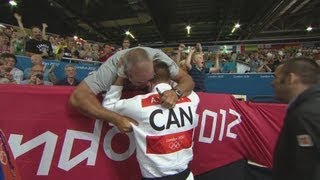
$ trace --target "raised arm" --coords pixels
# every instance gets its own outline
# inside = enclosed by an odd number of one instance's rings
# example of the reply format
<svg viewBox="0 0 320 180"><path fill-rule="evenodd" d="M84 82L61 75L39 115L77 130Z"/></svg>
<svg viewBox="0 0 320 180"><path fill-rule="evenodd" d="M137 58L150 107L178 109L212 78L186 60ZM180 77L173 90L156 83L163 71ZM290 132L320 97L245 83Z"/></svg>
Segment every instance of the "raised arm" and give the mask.
<svg viewBox="0 0 320 180"><path fill-rule="evenodd" d="M193 47L192 46L187 57L185 64L187 67L189 71L192 67L191 62L193 53L194 53L196 49Z"/></svg>
<svg viewBox="0 0 320 180"><path fill-rule="evenodd" d="M49 70L49 78L50 80L54 85L57 84L57 80L55 75L54 72L55 66L56 65L52 64Z"/></svg>
<svg viewBox="0 0 320 180"><path fill-rule="evenodd" d="M218 51L215 55L215 60L214 67L211 67L210 69L210 73L218 73L220 69L219 58L220 54Z"/></svg>
<svg viewBox="0 0 320 180"><path fill-rule="evenodd" d="M48 26L46 23L42 23L42 36L44 40L48 40L48 38L46 34L46 30Z"/></svg>
<svg viewBox="0 0 320 180"><path fill-rule="evenodd" d="M23 33L25 38L26 36L27 38L27 34L24 28L22 21L22 16L17 13L14 13L14 17L15 17L18 23L20 29Z"/></svg>

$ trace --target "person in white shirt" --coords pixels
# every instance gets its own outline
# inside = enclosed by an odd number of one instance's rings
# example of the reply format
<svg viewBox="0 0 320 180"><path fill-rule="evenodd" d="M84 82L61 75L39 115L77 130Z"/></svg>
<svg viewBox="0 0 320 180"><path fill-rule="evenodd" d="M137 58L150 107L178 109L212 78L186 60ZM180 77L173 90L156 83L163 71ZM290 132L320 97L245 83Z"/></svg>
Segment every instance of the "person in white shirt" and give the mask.
<svg viewBox="0 0 320 180"><path fill-rule="evenodd" d="M10 74L11 76L12 74L12 80L18 84L20 84L23 79L23 71L15 67L15 66L17 63L17 59L15 55L13 54L7 53L5 53L1 55L4 60L7 64L6 64L8 68L10 68L11 69Z"/></svg>
<svg viewBox="0 0 320 180"><path fill-rule="evenodd" d="M170 72L167 64L158 60L154 62L154 78L150 81L152 91L145 95L139 95L129 99L124 99L120 100L122 93L123 85L123 78L118 77L114 84L107 93L103 101L103 106L109 110L119 113L121 115L129 117L137 121L138 125L132 123L134 138L137 146L136 153L137 159L139 163L143 179L158 179L193 180L193 175L188 168L189 163L193 157L193 132L197 124L196 111L199 102L199 98L197 94L193 92L188 96L182 97L176 103L175 107L168 109L161 106L161 96L164 91L171 89L170 80Z"/></svg>

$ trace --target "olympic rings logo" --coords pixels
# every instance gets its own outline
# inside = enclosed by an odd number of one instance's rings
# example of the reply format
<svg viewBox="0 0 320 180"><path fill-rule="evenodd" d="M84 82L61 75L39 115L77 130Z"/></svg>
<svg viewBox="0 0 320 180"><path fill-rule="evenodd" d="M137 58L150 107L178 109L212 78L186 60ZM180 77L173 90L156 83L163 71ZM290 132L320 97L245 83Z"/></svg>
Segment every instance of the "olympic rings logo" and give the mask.
<svg viewBox="0 0 320 180"><path fill-rule="evenodd" d="M175 142L171 142L169 145L169 148L172 150L176 150L181 148L182 143L179 141L173 141Z"/></svg>

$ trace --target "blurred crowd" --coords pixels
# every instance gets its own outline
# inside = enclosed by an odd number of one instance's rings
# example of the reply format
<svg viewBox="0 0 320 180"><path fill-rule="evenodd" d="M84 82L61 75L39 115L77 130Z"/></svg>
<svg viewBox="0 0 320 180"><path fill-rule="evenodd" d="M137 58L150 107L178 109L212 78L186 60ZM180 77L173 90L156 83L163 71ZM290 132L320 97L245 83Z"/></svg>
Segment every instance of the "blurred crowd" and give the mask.
<svg viewBox="0 0 320 180"><path fill-rule="evenodd" d="M186 69L185 63L188 57L188 54L195 52L200 52L204 63L208 66L214 67L215 63L219 63L219 73L253 73L274 72L277 66L282 63L288 59L301 56L309 58L314 60L320 64L320 47L306 48L297 47L276 49L262 49L254 51L240 53L240 52L221 53L220 51L208 52L202 51L201 43L197 43L194 47L190 47L186 48L185 44L179 44L179 46L172 51L166 53L172 58L172 59L184 69ZM237 71L237 62L248 66L247 71L243 72ZM191 60L195 62L196 56L192 56ZM218 57L219 61L215 62ZM191 50L194 48L196 50Z"/></svg>
<svg viewBox="0 0 320 180"><path fill-rule="evenodd" d="M16 13L15 12L14 16L18 23L19 27L9 26L11 27L0 28L0 54L5 53L9 53L17 55L25 55L30 57L34 54L38 54L42 57L48 59L56 59L60 60L63 58L69 58L80 59L88 61L99 61L103 62L107 60L112 54L119 50L126 49L130 47L130 42L129 38L125 37L122 43L122 47L114 44L108 43L95 43L97 42L90 43L85 40L81 38L75 37L65 37L57 35L49 34L48 35L46 31L48 27L47 23L42 23L42 27L33 26L30 30L23 27L22 16Z"/></svg>
<svg viewBox="0 0 320 180"><path fill-rule="evenodd" d="M21 15L15 13L14 16L17 21L18 27L13 26L0 28L0 83L33 84L58 85L77 85L81 79L75 79L76 68L71 65L65 68L66 79L56 79L53 71L55 66L47 67L42 64L43 59L50 59L59 60L71 58L83 61L104 62L118 51L130 48L130 39L127 37L124 38L121 46L109 43L88 42L78 37L65 37L57 35L49 34L46 31L48 27L47 23L42 23L42 27L33 26L29 29L24 28ZM277 49L260 49L255 51L222 53L218 50L213 52L203 51L202 43L196 43L194 47L181 44L169 51L164 52L170 57L183 69L194 75L197 80L204 78L204 74L213 73L255 73L274 72L277 66L290 58L302 56L310 58L320 63L320 51L319 47L307 48L296 47ZM19 69L14 66L18 63L15 55L21 55L30 57L32 66L26 69ZM238 67L239 63L246 68L241 71ZM191 69L199 69L196 71Z"/></svg>

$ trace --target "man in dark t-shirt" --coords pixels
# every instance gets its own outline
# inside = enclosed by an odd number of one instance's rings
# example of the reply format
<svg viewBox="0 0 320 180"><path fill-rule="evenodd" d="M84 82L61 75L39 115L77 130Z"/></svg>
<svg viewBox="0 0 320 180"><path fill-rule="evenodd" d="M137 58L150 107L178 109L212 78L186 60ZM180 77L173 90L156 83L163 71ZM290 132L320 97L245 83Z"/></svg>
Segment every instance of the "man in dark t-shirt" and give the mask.
<svg viewBox="0 0 320 180"><path fill-rule="evenodd" d="M50 42L43 39L42 34L42 33L39 27L33 27L32 30L32 39L31 39L26 42L25 52L26 50L26 55L31 57L32 55L37 54L41 55L44 58L52 57L53 56L53 52L52 47Z"/></svg>

